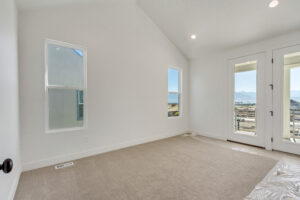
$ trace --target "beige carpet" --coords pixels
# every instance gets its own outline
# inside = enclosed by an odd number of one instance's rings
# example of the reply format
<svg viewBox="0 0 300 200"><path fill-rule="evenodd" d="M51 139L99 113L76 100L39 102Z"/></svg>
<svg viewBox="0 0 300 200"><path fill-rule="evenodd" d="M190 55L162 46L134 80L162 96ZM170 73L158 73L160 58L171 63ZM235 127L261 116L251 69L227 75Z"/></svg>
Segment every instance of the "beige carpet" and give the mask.
<svg viewBox="0 0 300 200"><path fill-rule="evenodd" d="M179 136L150 143L144 144L75 161L74 167L57 170L50 167L23 173L21 177L15 200L198 200L202 199L207 200L221 199L228 200L240 200L249 194L257 183L262 180L271 168L276 164L275 160L268 158L236 151L199 141L187 136Z"/></svg>

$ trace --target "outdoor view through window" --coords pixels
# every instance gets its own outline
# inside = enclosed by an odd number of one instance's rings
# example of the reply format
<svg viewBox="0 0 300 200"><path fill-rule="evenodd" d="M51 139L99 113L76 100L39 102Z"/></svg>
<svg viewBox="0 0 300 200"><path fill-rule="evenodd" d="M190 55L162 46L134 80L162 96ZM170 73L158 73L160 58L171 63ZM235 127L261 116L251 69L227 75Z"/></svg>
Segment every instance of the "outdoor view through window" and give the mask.
<svg viewBox="0 0 300 200"><path fill-rule="evenodd" d="M180 74L179 70L170 68L168 70L168 116L171 117L175 117L180 115L179 111L180 103Z"/></svg>
<svg viewBox="0 0 300 200"><path fill-rule="evenodd" d="M54 41L47 41L47 77L46 86L48 101L48 130L54 130L78 127L84 127L84 111L85 107L84 102L85 89L84 68L84 55L82 50L77 49L61 45Z"/></svg>
<svg viewBox="0 0 300 200"><path fill-rule="evenodd" d="M256 129L256 77L257 61L250 61L252 62L241 63L235 65L235 92L234 105L235 103L234 110L234 124L235 132L243 133L253 135L255 135Z"/></svg>

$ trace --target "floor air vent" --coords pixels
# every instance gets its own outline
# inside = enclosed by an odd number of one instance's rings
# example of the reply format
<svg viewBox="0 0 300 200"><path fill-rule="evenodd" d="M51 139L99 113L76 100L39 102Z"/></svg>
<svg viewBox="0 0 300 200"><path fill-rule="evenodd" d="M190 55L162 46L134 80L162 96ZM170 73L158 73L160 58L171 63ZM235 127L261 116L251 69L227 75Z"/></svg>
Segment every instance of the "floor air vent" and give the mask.
<svg viewBox="0 0 300 200"><path fill-rule="evenodd" d="M69 162L67 163L59 164L54 167L56 170L64 168L73 166L75 164L73 162Z"/></svg>

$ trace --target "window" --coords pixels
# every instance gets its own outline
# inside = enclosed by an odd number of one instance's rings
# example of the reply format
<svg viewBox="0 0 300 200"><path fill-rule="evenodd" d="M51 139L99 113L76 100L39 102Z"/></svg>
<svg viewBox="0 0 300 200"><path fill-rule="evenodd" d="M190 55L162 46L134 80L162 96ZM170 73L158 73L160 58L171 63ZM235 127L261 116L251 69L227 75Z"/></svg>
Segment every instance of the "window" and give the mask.
<svg viewBox="0 0 300 200"><path fill-rule="evenodd" d="M45 80L46 102L46 132L53 132L76 129L85 127L86 121L86 50L82 47L52 40L46 40L45 51L45 57L46 69Z"/></svg>
<svg viewBox="0 0 300 200"><path fill-rule="evenodd" d="M180 87L180 70L171 68L169 68L168 71L168 117L176 117L180 116L180 93L181 88Z"/></svg>

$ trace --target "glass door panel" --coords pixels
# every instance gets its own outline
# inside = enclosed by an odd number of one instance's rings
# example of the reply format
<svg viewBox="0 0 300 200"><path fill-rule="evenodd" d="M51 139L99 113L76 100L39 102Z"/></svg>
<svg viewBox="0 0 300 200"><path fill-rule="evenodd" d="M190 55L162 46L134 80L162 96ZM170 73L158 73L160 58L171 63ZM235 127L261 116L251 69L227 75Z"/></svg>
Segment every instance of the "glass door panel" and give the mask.
<svg viewBox="0 0 300 200"><path fill-rule="evenodd" d="M238 132L242 134L256 135L256 89L257 83L256 85L257 67L257 61L251 61L249 62L241 63L235 65L235 89L234 94L235 92L234 107L234 126L235 132Z"/></svg>
<svg viewBox="0 0 300 200"><path fill-rule="evenodd" d="M284 55L284 68L283 91L283 136L282 134L283 139L293 142L300 143L300 136L299 132L300 126L300 52L289 54Z"/></svg>
<svg viewBox="0 0 300 200"><path fill-rule="evenodd" d="M265 62L265 53L261 53L253 55L229 60L229 106L230 110L228 120L229 130L228 139L234 141L259 146L265 146L265 133L264 128L265 124L264 121L265 117L264 108L265 101L264 96L264 80L265 76L264 72Z"/></svg>
<svg viewBox="0 0 300 200"><path fill-rule="evenodd" d="M300 45L296 45L290 47L278 49L273 51L274 60L273 69L274 98L273 99L274 108L273 131L273 149L297 154L300 154Z"/></svg>

